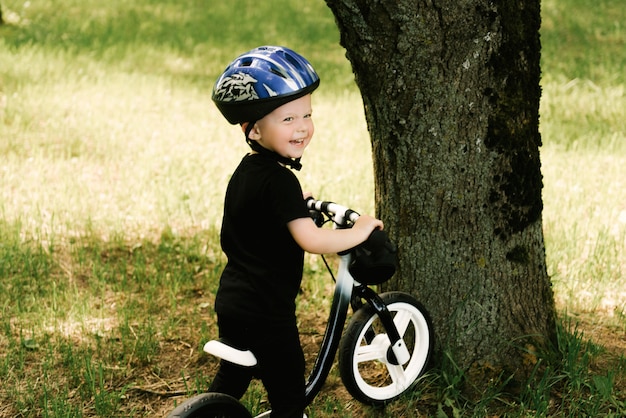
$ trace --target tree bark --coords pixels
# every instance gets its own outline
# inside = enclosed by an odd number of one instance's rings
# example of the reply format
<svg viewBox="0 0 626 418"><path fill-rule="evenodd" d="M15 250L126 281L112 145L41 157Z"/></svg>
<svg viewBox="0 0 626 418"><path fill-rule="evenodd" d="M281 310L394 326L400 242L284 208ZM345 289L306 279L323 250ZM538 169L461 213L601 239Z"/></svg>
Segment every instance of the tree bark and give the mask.
<svg viewBox="0 0 626 418"><path fill-rule="evenodd" d="M550 281L546 269L542 225L542 179L539 154L540 40L540 0L326 0L336 18L344 46L363 99L373 152L377 211L399 248L399 270L387 287L405 290L419 297L433 317L439 355L444 350L478 389L502 373L524 380L535 358L530 351L555 339L555 310Z"/></svg>

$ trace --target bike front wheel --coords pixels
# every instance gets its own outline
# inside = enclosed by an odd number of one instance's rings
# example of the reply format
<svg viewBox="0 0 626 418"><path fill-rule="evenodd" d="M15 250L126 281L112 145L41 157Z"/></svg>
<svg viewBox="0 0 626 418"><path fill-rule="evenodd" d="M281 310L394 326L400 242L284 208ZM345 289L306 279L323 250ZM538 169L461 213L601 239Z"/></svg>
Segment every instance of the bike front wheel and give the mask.
<svg viewBox="0 0 626 418"><path fill-rule="evenodd" d="M219 393L203 393L188 400L179 405L171 412L167 416L167 418L252 418L252 416L246 408L236 399L230 395Z"/></svg>
<svg viewBox="0 0 626 418"><path fill-rule="evenodd" d="M349 393L360 402L370 405L383 405L398 397L412 387L418 378L426 369L433 347L433 333L431 320L426 310L418 301L408 294L400 292L389 292L379 295L391 313L395 325L410 354L409 360L403 365L395 364L394 357L391 352L391 343L377 313L371 305L366 304L354 314L340 343L339 360L339 368L342 380Z"/></svg>

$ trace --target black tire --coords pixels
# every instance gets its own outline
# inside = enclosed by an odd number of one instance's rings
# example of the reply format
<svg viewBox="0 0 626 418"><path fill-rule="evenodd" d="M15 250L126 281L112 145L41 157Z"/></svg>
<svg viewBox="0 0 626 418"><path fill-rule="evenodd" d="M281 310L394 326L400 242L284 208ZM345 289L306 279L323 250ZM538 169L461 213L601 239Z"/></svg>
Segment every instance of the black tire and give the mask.
<svg viewBox="0 0 626 418"><path fill-rule="evenodd" d="M250 412L236 399L226 394L218 393L203 393L188 400L179 405L171 412L167 416L167 418L252 418Z"/></svg>
<svg viewBox="0 0 626 418"><path fill-rule="evenodd" d="M410 353L410 359L403 365L394 365L389 359L390 342L376 312L368 303L354 314L341 340L339 355L339 368L341 377L345 387L354 398L365 404L377 406L386 404L404 393L414 385L417 379L426 369L434 346L432 322L426 310L418 301L408 294L400 292L390 292L379 295L391 313L398 330Z"/></svg>

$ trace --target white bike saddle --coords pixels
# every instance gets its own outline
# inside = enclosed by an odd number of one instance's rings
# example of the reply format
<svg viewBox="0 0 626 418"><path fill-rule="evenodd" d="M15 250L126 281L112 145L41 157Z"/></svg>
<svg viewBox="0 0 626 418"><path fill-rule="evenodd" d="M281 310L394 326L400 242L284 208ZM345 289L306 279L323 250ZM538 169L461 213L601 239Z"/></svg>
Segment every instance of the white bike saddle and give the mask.
<svg viewBox="0 0 626 418"><path fill-rule="evenodd" d="M211 340L205 344L203 350L208 353L225 360L239 365L249 367L256 366L257 360L253 353L249 350L240 350L218 340Z"/></svg>

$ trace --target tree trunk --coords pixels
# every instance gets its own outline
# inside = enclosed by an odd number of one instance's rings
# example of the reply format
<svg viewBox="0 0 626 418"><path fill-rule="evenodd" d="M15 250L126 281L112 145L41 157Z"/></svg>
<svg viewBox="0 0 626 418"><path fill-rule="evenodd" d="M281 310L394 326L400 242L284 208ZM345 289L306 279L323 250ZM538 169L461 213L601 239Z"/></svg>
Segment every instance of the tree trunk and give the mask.
<svg viewBox="0 0 626 418"><path fill-rule="evenodd" d="M538 114L540 95L540 0L326 0L334 14L364 102L366 118L371 137L374 162L377 211L399 248L399 271L387 287L405 290L417 296L430 312L434 322L439 355L444 350L465 373L470 382L480 388L502 372L523 380L535 358L526 351L555 339L555 310L550 281L546 270L542 226L542 177L540 172Z"/></svg>

